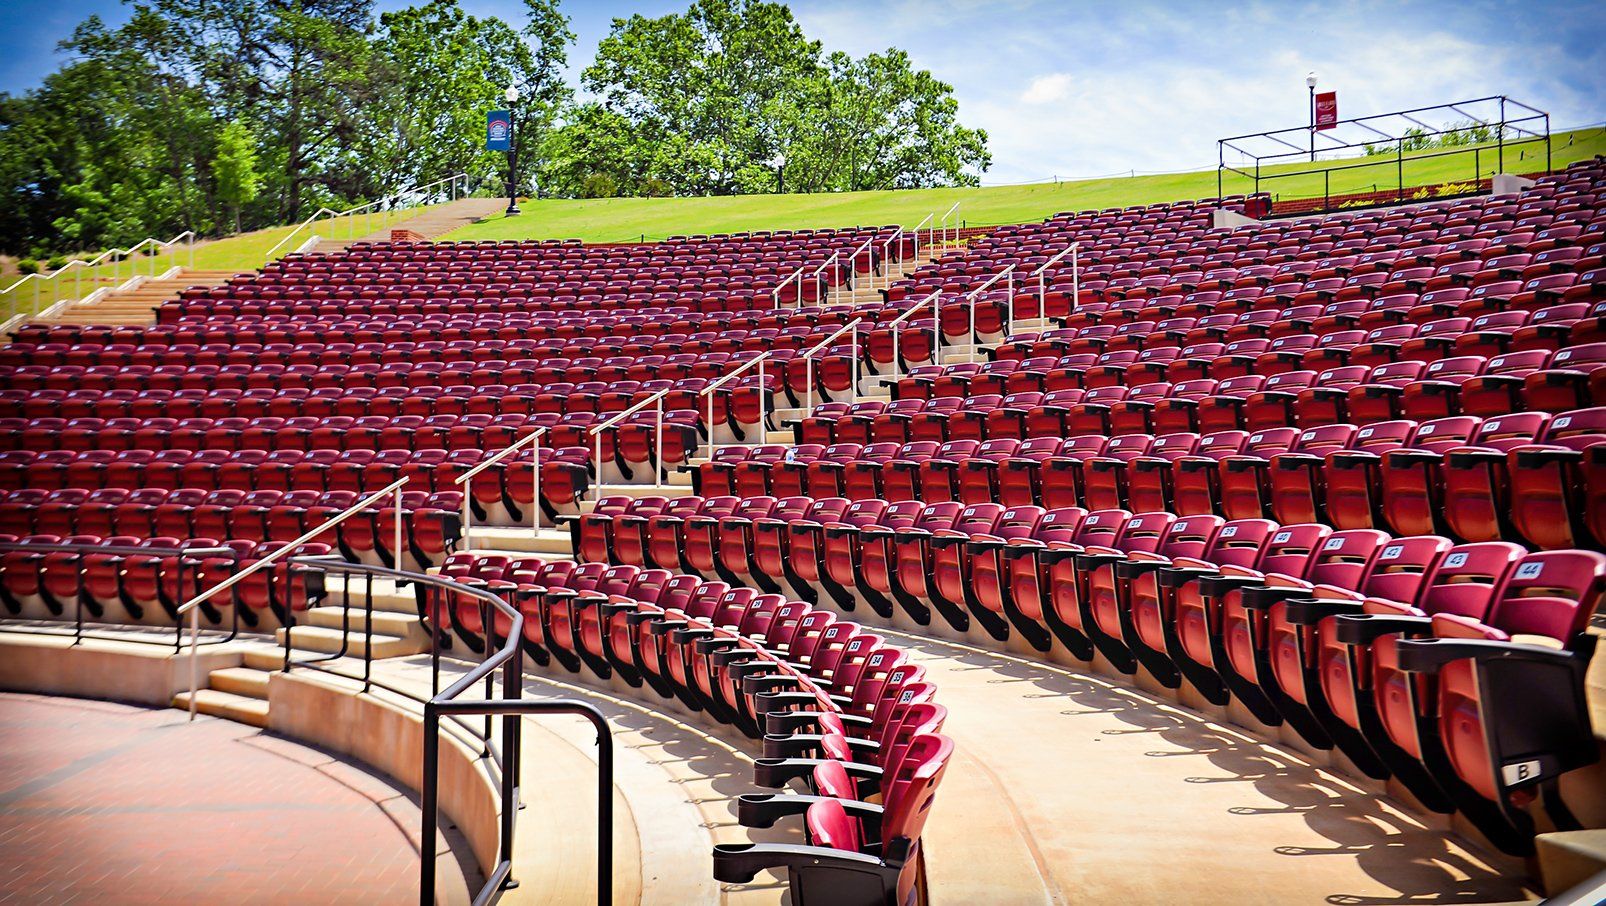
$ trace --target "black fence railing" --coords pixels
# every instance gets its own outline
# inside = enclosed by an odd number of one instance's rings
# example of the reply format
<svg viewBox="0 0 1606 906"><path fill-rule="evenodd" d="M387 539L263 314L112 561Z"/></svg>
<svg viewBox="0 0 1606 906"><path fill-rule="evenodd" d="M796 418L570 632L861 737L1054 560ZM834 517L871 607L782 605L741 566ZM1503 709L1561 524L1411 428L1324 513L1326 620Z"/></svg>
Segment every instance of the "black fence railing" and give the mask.
<svg viewBox="0 0 1606 906"><path fill-rule="evenodd" d="M341 574L349 579L343 585L345 615L340 653L347 651L354 578L359 578L365 633L371 634L375 578L389 578L398 589L404 584L414 588L419 613L431 630L431 695L427 700L401 687L375 681L371 675L372 645L362 645L362 675L356 677L327 665L333 655L299 661L291 659L291 631L285 631L285 670L307 668L362 682L365 691L375 687L411 699L423 706L424 740L421 798L422 816L419 889L421 904L433 904L437 871L434 843L439 829L439 757L444 726L454 726L452 736L479 744L481 757L493 763L499 780L500 824L498 859L473 899L474 906L495 903L505 891L517 886L513 873L516 820L520 799L522 716L540 714L572 714L584 717L596 728L598 745L597 902L606 906L612 900L613 848L613 751L611 731L601 711L583 701L522 699L523 614L491 591L435 576L315 556L290 558L291 567L304 571L309 598L328 596L327 573ZM490 627L498 614L507 624L506 642L498 649L486 644L479 663L441 690L441 649L447 635L432 617L466 597L478 603L482 626ZM484 699L460 699L461 694L484 682ZM496 716L502 717L499 746L493 722ZM470 724L470 717L485 717L483 727ZM502 674L500 695L495 688L498 670Z"/></svg>
<svg viewBox="0 0 1606 906"><path fill-rule="evenodd" d="M76 543L42 543L24 540L0 543L0 606L5 617L26 620L23 597L37 598L48 613L33 624L9 623L6 631L55 636L72 635L74 647L89 639L156 645L181 650L186 644L184 623L177 610L190 595L198 594L222 573L232 574L240 569L241 553L227 546L179 544L171 547ZM209 602L201 608L211 626L191 641L204 646L234 641L241 630L242 606L235 588L229 603L221 608ZM150 601L137 601L122 591L122 579L134 565L144 572L156 596ZM115 603L93 593L88 576L91 568L116 571L116 599ZM139 622L131 625L106 612L108 605L122 608L126 616ZM73 587L64 593L50 573L66 574ZM49 624L67 617L71 610L71 632ZM32 586L32 593L18 597L12 584ZM172 621L172 637L157 620L162 614ZM7 574L16 571L28 573L23 582ZM132 630L139 628L157 630L146 635ZM147 613L153 604L160 613Z"/></svg>

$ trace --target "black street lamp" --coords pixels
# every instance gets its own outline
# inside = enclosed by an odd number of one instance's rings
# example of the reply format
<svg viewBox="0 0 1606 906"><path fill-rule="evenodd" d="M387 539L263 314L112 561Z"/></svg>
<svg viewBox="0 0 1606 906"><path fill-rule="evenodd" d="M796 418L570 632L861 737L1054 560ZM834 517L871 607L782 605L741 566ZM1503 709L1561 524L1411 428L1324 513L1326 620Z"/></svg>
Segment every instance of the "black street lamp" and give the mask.
<svg viewBox="0 0 1606 906"><path fill-rule="evenodd" d="M1313 163L1316 159L1315 145L1316 127L1316 113L1315 90L1318 83L1316 73L1311 70L1305 79L1309 92L1310 142L1310 159Z"/></svg>
<svg viewBox="0 0 1606 906"><path fill-rule="evenodd" d="M784 194L784 168L786 160L785 156L783 152L777 152L768 163L775 169L777 184L776 195Z"/></svg>
<svg viewBox="0 0 1606 906"><path fill-rule="evenodd" d="M509 203L504 216L513 216L521 213L516 200L518 183L517 178L517 153L515 123L515 107L520 95L517 87L511 86L506 89L504 96L509 108L509 138L508 161L509 168L508 187Z"/></svg>

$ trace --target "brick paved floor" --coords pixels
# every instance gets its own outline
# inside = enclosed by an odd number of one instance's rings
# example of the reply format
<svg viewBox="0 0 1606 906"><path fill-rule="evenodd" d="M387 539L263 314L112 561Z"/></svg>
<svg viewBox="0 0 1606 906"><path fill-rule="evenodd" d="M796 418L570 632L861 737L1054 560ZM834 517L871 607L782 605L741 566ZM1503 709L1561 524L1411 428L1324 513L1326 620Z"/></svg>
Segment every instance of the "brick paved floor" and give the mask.
<svg viewBox="0 0 1606 906"><path fill-rule="evenodd" d="M232 722L200 716L193 725L182 712L32 695L0 694L0 903L416 903L418 809L411 799L382 779L331 756Z"/></svg>

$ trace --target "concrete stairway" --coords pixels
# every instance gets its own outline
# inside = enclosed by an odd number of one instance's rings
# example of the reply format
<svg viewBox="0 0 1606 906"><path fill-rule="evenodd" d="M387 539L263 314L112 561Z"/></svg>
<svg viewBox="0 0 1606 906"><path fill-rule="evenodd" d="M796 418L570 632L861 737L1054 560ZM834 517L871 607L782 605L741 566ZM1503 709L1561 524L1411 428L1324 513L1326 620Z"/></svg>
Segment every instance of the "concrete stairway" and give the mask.
<svg viewBox="0 0 1606 906"><path fill-rule="evenodd" d="M486 198L474 197L460 199L433 207L416 216L356 238L329 238L321 240L314 250L321 252L330 252L343 250L358 242L388 241L393 231L405 230L424 240L431 240L464 226L505 210L507 202L505 198Z"/></svg>
<svg viewBox="0 0 1606 906"><path fill-rule="evenodd" d="M172 277L148 279L128 289L113 290L95 301L71 303L54 314L34 319L36 323L119 325L146 325L154 322L154 312L162 303L176 298L181 291L189 288L220 286L236 275L234 271L222 270L184 270Z"/></svg>
<svg viewBox="0 0 1606 906"><path fill-rule="evenodd" d="M370 653L374 661L411 656L429 651L431 639L418 614L415 596L410 588L398 588L390 579L375 579L372 586L373 612L370 619L363 604L369 589L364 579L326 576L328 593L321 604L302 612L290 633L293 660L343 652L347 660L358 660ZM270 674L282 668L285 628L277 629L273 645L265 643L244 653L243 665L215 670L208 675L206 686L195 692L196 711L259 727L267 727L269 711L268 691ZM172 706L186 711L190 705L190 694L184 691L173 698Z"/></svg>

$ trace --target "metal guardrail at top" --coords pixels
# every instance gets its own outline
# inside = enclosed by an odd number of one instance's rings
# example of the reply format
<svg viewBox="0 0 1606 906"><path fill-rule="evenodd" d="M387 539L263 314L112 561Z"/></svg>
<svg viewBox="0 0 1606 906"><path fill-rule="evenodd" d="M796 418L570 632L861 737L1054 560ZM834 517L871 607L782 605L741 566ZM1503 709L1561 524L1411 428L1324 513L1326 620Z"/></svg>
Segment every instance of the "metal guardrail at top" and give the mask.
<svg viewBox="0 0 1606 906"><path fill-rule="evenodd" d="M1033 271L1027 278L1035 276L1038 281L1037 293L1039 304L1038 317L1040 321L1044 319L1046 310L1046 271L1069 254L1071 258L1072 282L1072 311L1079 309L1079 243L1074 242L1056 254Z"/></svg>

